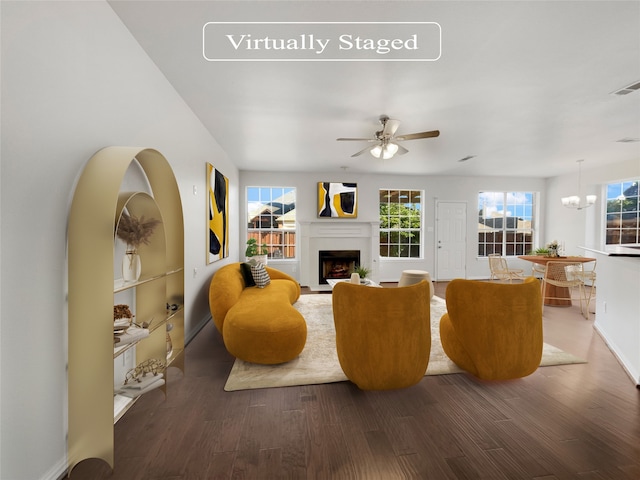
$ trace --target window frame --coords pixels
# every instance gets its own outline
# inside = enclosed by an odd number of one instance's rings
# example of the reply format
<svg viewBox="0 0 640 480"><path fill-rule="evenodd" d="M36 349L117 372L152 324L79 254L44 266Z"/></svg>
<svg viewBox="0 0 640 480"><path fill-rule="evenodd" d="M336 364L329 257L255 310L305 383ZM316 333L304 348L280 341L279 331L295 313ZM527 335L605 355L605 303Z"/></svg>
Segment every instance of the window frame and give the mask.
<svg viewBox="0 0 640 480"><path fill-rule="evenodd" d="M498 253L506 257L514 257L527 254L535 248L537 232L536 228L538 213L538 193L533 191L494 191L484 190L477 193L478 222L476 239L477 243L477 258L487 258L490 253ZM502 194L502 201L496 201L497 205L502 206L502 216L487 217L485 211L487 202L482 203L482 196ZM524 217L523 222L528 222L528 227L518 226L520 221L516 219L516 226L509 228L509 222L504 219L514 218L518 219ZM494 221L493 227L486 228L488 218L501 219L501 227L497 228ZM508 200L512 198L518 198L522 196L530 198L530 202L521 203ZM500 242L494 241L486 242L487 235L496 235L500 238ZM515 215L509 215L509 207L515 207ZM530 220L525 219L530 215Z"/></svg>
<svg viewBox="0 0 640 480"><path fill-rule="evenodd" d="M605 203L603 211L603 232L605 245L636 246L640 246L640 191L639 193L640 178L632 178L613 182L607 182L604 186L604 191ZM618 216L619 226L615 228L610 228L610 221L614 221L613 215ZM620 210L613 210L614 202L619 202ZM617 233L618 241L610 241ZM630 236L636 241L623 241L625 238L629 240ZM628 223L627 228L623 228L626 219ZM635 187L635 192L629 191ZM627 194L632 192L632 196ZM622 203L629 200L626 204ZM619 193L614 197L615 193Z"/></svg>
<svg viewBox="0 0 640 480"><path fill-rule="evenodd" d="M268 250L268 259L276 261L297 261L299 253L297 229L297 220L295 214L297 206L297 188L293 186L279 186L249 185L245 188L245 224L246 232L245 241L251 238L256 238L260 244L266 243ZM259 223L263 223L263 219L267 219L269 227L251 226L251 204L255 203L263 205L283 199L293 191L293 207L282 213L277 214L273 211L266 214L254 215L254 219L260 217ZM284 224L291 222L293 227L274 228L278 217L282 217L290 212L294 212L294 217ZM258 193L257 199L251 199L250 189L256 189ZM281 237L281 241L276 243L272 241L274 237ZM282 195L274 197L274 191L281 191ZM262 194L269 191L269 197L267 200ZM287 256L288 250L293 250L293 255ZM274 255L276 251L281 251L281 255ZM257 209L252 212L257 213Z"/></svg>
<svg viewBox="0 0 640 480"><path fill-rule="evenodd" d="M386 261L402 261L420 259L424 259L424 199L425 191L422 189L404 188L379 188L379 202L378 209L380 223L378 241L379 239L379 259ZM392 192L396 192L399 201L403 197L402 194L406 193L407 202L384 202L388 205L398 204L406 206L409 205L417 205L418 214L405 216L409 218L414 217L419 221L419 227L415 228L391 227L385 228L383 217L381 211L383 205L382 198L383 192L386 192L387 198L392 198ZM398 249L397 252L402 253L403 246L408 247L408 255L398 255L390 256L389 254L394 246ZM398 218L398 223L403 216L401 214L394 215L387 214L387 217ZM418 237L418 242L412 242L411 238L417 231ZM406 238L408 242L403 242L403 233L410 233ZM397 241L392 241L392 236L396 236ZM419 202L411 201L417 198ZM382 253L386 247L386 254ZM382 239L385 234L387 239ZM417 255L414 254L417 247Z"/></svg>

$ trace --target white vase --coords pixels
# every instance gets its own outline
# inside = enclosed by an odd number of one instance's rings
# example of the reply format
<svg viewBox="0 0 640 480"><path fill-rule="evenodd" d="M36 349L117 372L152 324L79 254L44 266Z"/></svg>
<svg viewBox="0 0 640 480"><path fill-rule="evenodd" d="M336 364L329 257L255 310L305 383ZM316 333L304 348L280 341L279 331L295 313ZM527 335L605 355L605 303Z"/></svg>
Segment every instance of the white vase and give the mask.
<svg viewBox="0 0 640 480"><path fill-rule="evenodd" d="M124 256L122 260L122 268L123 280L126 282L134 282L138 280L140 276L141 272L141 262L140 257L138 253L134 251L127 251Z"/></svg>

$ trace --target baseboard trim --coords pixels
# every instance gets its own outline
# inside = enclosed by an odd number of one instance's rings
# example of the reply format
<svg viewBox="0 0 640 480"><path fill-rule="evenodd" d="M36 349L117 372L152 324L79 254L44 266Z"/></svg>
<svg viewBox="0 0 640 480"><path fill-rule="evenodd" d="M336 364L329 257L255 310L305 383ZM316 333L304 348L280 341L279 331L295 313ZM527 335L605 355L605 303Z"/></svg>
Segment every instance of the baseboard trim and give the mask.
<svg viewBox="0 0 640 480"><path fill-rule="evenodd" d="M637 388L640 388L640 377L636 377L630 368L626 364L617 352L614 346L608 340L605 334L599 327L595 322L593 327L596 332L602 339L605 343L607 347L612 353L620 365L631 381L635 384Z"/></svg>
<svg viewBox="0 0 640 480"><path fill-rule="evenodd" d="M185 338L185 347L193 340L202 329L206 326L209 321L212 321L212 315L207 315L191 330Z"/></svg>

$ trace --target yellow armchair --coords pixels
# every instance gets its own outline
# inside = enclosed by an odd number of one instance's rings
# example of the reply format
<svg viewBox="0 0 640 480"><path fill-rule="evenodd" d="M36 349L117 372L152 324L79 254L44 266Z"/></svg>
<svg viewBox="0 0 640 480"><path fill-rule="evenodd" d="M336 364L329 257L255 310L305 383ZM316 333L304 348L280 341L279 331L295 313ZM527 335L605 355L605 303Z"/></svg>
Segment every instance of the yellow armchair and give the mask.
<svg viewBox="0 0 640 480"><path fill-rule="evenodd" d="M430 309L430 291L428 282L423 281L418 284L395 288L378 288L341 282L334 287L332 295L337 351L340 364L346 376L362 390L384 390L408 387L418 383L426 372L431 348Z"/></svg>
<svg viewBox="0 0 640 480"><path fill-rule="evenodd" d="M440 323L440 335L443 348L448 357L461 368L479 378L486 380L504 380L524 377L534 372L540 364L543 346L542 304L539 280L533 277L528 277L522 283L506 284L459 279L451 280L446 291L447 313L442 316Z"/></svg>

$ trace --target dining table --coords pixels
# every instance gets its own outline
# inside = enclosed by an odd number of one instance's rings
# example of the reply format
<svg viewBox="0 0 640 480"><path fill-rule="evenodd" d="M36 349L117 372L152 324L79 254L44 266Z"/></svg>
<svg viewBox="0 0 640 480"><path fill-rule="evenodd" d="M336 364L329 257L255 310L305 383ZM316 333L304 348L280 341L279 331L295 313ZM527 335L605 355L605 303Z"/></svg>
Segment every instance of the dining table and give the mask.
<svg viewBox="0 0 640 480"><path fill-rule="evenodd" d="M545 298L544 305L557 306L567 307L572 305L571 294L568 287L563 287L545 283L545 290L544 294ZM559 261L571 263L586 263L595 261L595 258L580 256L562 256L552 257L541 255L522 255L517 258L544 266L551 261Z"/></svg>

